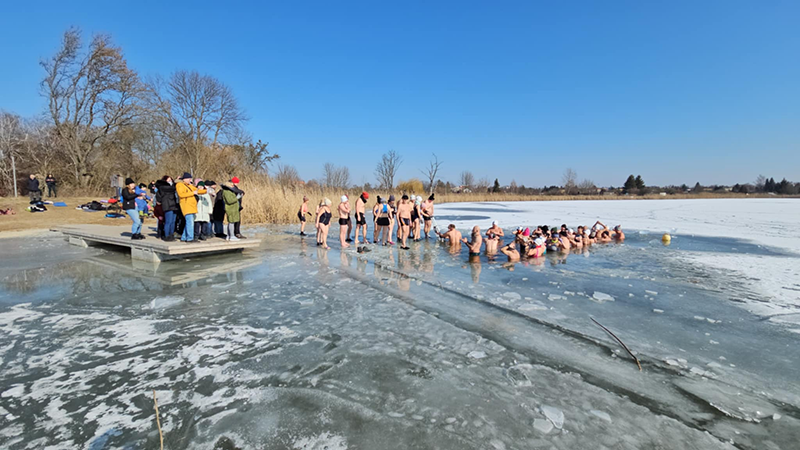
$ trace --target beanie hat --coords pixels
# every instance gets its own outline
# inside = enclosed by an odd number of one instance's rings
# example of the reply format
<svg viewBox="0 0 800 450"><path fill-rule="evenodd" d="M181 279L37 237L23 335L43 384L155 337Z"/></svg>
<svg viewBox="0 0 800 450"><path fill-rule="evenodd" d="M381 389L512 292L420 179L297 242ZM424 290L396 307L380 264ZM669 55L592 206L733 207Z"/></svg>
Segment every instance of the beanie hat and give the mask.
<svg viewBox="0 0 800 450"><path fill-rule="evenodd" d="M341 198L341 202L343 203L348 201L348 197L345 195L344 194Z"/></svg>
<svg viewBox="0 0 800 450"><path fill-rule="evenodd" d="M182 179L191 179L192 177L190 173L186 172L185 171L181 178Z"/></svg>
<svg viewBox="0 0 800 450"><path fill-rule="evenodd" d="M231 178L231 182L235 184L238 184L240 181L238 177L235 176Z"/></svg>
<svg viewBox="0 0 800 450"><path fill-rule="evenodd" d="M126 178L125 181L125 185L134 184L135 184L134 180L131 178Z"/></svg>
<svg viewBox="0 0 800 450"><path fill-rule="evenodd" d="M205 187L205 183L202 181L201 181L196 185L199 187Z"/></svg>
<svg viewBox="0 0 800 450"><path fill-rule="evenodd" d="M362 192L362 197L365 199L369 199L369 194L365 191Z"/></svg>
<svg viewBox="0 0 800 450"><path fill-rule="evenodd" d="M392 193L392 195L390 195L388 201L391 202L395 201L395 197Z"/></svg>

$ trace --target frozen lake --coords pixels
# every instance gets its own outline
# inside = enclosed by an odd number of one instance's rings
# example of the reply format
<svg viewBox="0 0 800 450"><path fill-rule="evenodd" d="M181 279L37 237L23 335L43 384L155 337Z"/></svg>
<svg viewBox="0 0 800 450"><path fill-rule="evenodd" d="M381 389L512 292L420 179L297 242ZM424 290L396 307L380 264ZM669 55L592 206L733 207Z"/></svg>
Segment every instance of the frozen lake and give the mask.
<svg viewBox="0 0 800 450"><path fill-rule="evenodd" d="M582 254L552 255L535 264L508 265L500 259L469 264L465 250L455 256L434 240L414 244L408 252L374 246L371 253L339 252L335 236L332 251L323 251L281 228L261 229L262 249L244 254L163 264L157 270L132 263L127 255L103 249L78 249L53 236L25 241L0 239L0 445L3 449L71 448L158 448L152 391L157 393L166 449L428 449L637 449L666 448L795 449L800 438L800 365L798 203L794 200L696 200L457 204L437 206L438 223L455 222L462 230L497 219L508 232L518 225L621 223L629 234L625 245L597 246ZM644 368L640 373L629 355L589 318L610 328L636 353ZM675 236L669 248L659 242L663 230Z"/></svg>

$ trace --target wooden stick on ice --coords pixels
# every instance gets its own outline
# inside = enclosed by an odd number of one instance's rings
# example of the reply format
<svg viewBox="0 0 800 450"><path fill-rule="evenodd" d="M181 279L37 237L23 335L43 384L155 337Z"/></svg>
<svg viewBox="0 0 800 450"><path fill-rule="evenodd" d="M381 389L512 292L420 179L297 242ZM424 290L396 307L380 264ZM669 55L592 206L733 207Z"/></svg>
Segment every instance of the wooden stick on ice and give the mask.
<svg viewBox="0 0 800 450"><path fill-rule="evenodd" d="M612 332L593 318L591 318L592 321L613 337L630 355L635 361L640 371L642 371L641 365L638 359L627 346L625 343L624 343Z"/></svg>
<svg viewBox="0 0 800 450"><path fill-rule="evenodd" d="M157 422L158 432L159 430L160 444L160 449L163 450L164 447L163 442L163 436L160 424L160 420L159 416L158 405L156 397L156 392L154 389L153 392L155 408Z"/></svg>

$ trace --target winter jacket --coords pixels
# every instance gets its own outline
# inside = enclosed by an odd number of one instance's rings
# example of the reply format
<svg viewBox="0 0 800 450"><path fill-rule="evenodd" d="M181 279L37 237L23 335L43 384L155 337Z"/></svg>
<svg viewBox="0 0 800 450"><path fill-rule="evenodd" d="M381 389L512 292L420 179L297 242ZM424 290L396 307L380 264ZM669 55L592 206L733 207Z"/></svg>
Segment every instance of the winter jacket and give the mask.
<svg viewBox="0 0 800 450"><path fill-rule="evenodd" d="M122 207L123 210L137 210L136 202L137 194L134 192L130 192L127 187L122 189L122 196L123 200Z"/></svg>
<svg viewBox="0 0 800 450"><path fill-rule="evenodd" d="M184 216L197 213L197 200L194 194L206 194L207 192L205 188L199 189L192 185L188 185L182 182L178 182L175 187L179 198L180 208Z"/></svg>
<svg viewBox="0 0 800 450"><path fill-rule="evenodd" d="M39 180L35 178L33 179L28 179L27 184L27 190L30 192L35 192L40 190L39 185Z"/></svg>
<svg viewBox="0 0 800 450"><path fill-rule="evenodd" d="M177 212L179 208L176 193L176 188L165 181L159 179L156 183L156 202L161 204L161 208L164 212L171 211Z"/></svg>
<svg viewBox="0 0 800 450"><path fill-rule="evenodd" d="M213 221L221 222L224 221L225 215L225 204L223 196L224 188L216 194L213 208L213 212L212 217Z"/></svg>
<svg viewBox="0 0 800 450"><path fill-rule="evenodd" d="M240 222L240 208L239 199L236 193L229 189L224 188L222 194L225 205L225 210L227 217L228 223L233 223Z"/></svg>
<svg viewBox="0 0 800 450"><path fill-rule="evenodd" d="M212 205L211 197L208 193L198 194L197 205L197 213L195 221L200 222L209 222L212 211L213 206Z"/></svg>

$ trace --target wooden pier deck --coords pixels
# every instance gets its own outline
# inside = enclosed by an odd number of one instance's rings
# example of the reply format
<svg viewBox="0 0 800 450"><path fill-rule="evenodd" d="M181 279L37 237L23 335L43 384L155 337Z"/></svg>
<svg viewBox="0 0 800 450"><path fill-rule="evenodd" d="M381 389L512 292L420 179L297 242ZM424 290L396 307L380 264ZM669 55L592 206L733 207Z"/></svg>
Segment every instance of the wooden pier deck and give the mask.
<svg viewBox="0 0 800 450"><path fill-rule="evenodd" d="M95 244L102 244L120 247L129 248L133 259L157 263L167 260L210 255L259 247L261 241L257 239L243 239L232 243L218 238L214 238L196 243L186 243L178 241L166 242L155 238L154 233L147 233L145 240L131 240L130 226L80 225L59 227L52 229L65 235L71 244L86 247Z"/></svg>

